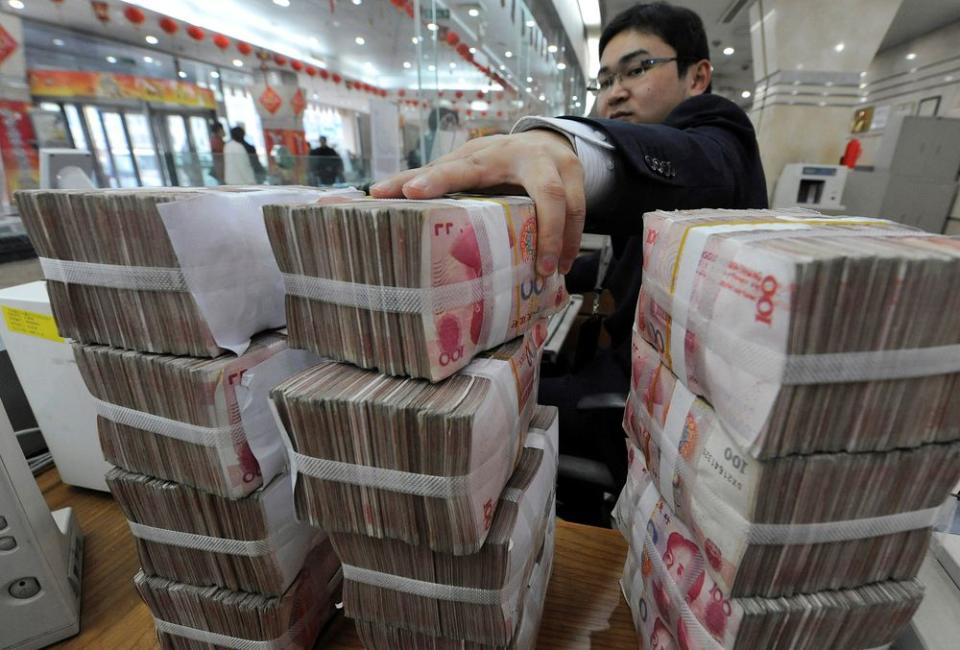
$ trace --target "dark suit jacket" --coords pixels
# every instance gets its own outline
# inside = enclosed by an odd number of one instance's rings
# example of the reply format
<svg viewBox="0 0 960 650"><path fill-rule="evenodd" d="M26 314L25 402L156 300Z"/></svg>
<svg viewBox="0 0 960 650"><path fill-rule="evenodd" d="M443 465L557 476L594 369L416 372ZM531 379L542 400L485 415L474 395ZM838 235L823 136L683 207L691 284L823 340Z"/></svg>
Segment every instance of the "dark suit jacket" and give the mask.
<svg viewBox="0 0 960 650"><path fill-rule="evenodd" d="M662 124L632 124L614 120L578 118L566 118L588 123L604 131L616 147L616 185L600 208L587 215L586 231L611 234L615 257L604 283L616 299L616 312L604 322L614 347L623 347L629 339L642 276L642 215L647 211L705 208L767 208L767 191L754 129L746 114L734 103L717 95L707 94L687 99L675 108Z"/></svg>

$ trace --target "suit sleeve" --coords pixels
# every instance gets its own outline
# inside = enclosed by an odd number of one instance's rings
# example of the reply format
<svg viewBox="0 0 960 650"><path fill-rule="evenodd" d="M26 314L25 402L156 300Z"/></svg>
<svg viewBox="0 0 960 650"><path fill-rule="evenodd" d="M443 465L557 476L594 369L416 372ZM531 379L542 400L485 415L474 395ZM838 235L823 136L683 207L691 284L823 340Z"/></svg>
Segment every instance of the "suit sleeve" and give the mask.
<svg viewBox="0 0 960 650"><path fill-rule="evenodd" d="M588 225L592 231L629 235L641 234L643 213L658 209L673 210L718 207L738 204L741 193L740 183L748 176L746 169L750 143L756 147L752 129L748 127L750 139L744 143L743 125L729 124L721 115L711 120L709 116L700 123L684 128L668 124L640 125L608 120L577 120L589 123L604 131L615 146L615 180L611 191L602 204L603 209L588 214Z"/></svg>

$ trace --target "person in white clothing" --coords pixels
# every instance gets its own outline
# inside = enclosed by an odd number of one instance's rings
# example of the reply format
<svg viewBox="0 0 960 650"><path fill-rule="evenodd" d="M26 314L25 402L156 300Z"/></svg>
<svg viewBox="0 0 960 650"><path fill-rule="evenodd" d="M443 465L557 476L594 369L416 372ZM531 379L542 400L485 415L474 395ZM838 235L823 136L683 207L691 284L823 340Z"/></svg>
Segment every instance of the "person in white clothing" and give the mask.
<svg viewBox="0 0 960 650"><path fill-rule="evenodd" d="M250 185L262 183L265 177L264 171L253 146L245 141L245 130L239 126L231 128L231 140L225 144L223 151L225 184L230 185Z"/></svg>

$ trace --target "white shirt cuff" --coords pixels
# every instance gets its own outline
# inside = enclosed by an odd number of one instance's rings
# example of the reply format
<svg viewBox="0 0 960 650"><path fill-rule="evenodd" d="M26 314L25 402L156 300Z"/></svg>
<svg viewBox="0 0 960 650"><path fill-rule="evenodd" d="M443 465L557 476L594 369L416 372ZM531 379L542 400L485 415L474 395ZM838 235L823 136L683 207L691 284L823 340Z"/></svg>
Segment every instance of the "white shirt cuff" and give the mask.
<svg viewBox="0 0 960 650"><path fill-rule="evenodd" d="M585 123L557 118L528 116L520 119L513 127L510 133L518 133L535 129L548 129L565 135L570 141L579 159L584 172L584 188L588 214L592 207L597 207L611 190L614 184L614 156L615 146L608 142L605 134Z"/></svg>

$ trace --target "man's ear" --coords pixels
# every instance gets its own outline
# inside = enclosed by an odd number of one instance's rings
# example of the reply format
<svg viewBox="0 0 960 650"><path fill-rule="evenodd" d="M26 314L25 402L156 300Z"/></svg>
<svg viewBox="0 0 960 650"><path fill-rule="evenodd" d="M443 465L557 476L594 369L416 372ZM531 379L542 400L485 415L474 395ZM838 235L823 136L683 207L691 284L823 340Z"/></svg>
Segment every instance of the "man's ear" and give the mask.
<svg viewBox="0 0 960 650"><path fill-rule="evenodd" d="M710 86L712 79L712 66L709 60L703 59L689 67L686 74L687 80L687 92L688 96L695 96L705 93Z"/></svg>

